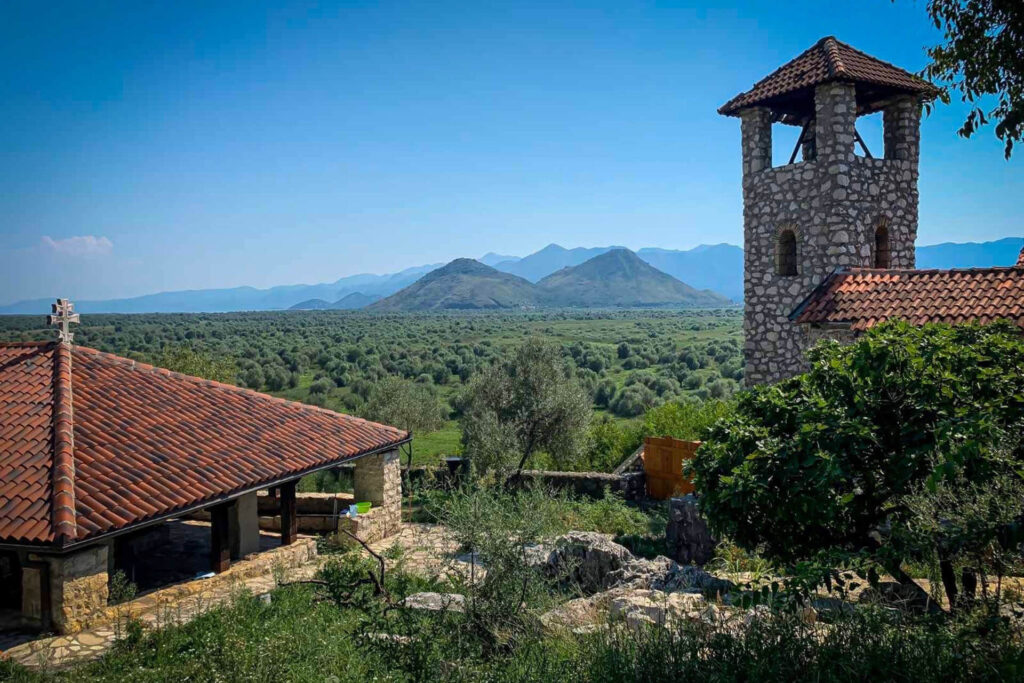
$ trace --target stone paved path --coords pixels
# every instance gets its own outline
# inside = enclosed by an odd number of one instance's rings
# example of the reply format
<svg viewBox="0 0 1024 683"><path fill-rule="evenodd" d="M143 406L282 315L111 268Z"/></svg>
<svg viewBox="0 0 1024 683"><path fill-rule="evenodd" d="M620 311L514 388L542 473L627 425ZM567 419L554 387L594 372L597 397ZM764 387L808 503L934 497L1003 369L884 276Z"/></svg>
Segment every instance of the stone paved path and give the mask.
<svg viewBox="0 0 1024 683"><path fill-rule="evenodd" d="M370 545L371 549L378 553L386 554L396 546L401 549L401 563L405 570L433 578L443 578L453 572L469 573L470 568L469 557L458 554L458 544L452 539L449 531L443 526L431 524L403 523L401 531L397 534ZM388 560L387 567L393 567L395 563ZM478 563L476 568L478 573L482 570Z"/></svg>
<svg viewBox="0 0 1024 683"><path fill-rule="evenodd" d="M158 591L132 601L124 610L111 609L121 617L117 621L100 625L74 634L38 639L23 643L3 652L4 656L21 665L37 669L61 668L98 658L110 648L119 635L118 622L124 625L129 610L149 629L185 623L214 607L230 603L244 590L259 595L274 589L277 584L273 566L266 562L265 570L254 576L243 576L231 581L209 581L209 589L203 589L201 581L190 582L197 585L191 593L171 602ZM322 558L314 557L300 566L284 569L281 579L286 582L311 578L320 566Z"/></svg>

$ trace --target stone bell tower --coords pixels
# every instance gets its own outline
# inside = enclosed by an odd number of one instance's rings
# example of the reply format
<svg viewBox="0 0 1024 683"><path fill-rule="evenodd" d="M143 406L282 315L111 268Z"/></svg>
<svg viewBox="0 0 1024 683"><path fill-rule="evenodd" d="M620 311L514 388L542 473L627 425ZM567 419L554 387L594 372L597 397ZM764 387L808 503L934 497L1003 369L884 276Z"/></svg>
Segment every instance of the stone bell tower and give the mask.
<svg viewBox="0 0 1024 683"><path fill-rule="evenodd" d="M790 313L834 269L853 267L914 269L918 210L919 128L922 104L938 95L936 88L916 76L855 49L828 36L720 108L718 113L741 118L744 217L745 375L747 385L778 381L805 369L803 355L809 341L807 333L789 320ZM882 110L884 119L884 156L873 157L856 130L856 117ZM772 124L796 125L802 131L788 161L772 159Z"/></svg>

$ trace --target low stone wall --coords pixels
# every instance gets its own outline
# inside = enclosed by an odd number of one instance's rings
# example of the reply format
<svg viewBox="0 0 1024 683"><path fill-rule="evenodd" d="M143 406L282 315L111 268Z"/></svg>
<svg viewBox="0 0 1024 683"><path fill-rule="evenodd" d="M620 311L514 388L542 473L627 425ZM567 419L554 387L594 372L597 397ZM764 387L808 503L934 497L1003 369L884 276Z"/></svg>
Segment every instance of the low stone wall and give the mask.
<svg viewBox="0 0 1024 683"><path fill-rule="evenodd" d="M519 485L537 484L559 490L567 490L577 495L603 499L606 489L622 496L625 500L636 501L646 497L646 478L644 472L627 472L620 474L612 474L589 472L567 472L536 470L524 470L514 481Z"/></svg>
<svg viewBox="0 0 1024 683"><path fill-rule="evenodd" d="M312 538L299 538L292 544L263 551L231 564L230 568L223 572L204 579L197 579L173 585L154 591L129 602L104 608L90 618L82 621L79 628L91 628L131 617L136 617L158 605L172 606L185 599L237 584L254 577L272 574L277 569L291 569L315 560L318 554L316 540Z"/></svg>

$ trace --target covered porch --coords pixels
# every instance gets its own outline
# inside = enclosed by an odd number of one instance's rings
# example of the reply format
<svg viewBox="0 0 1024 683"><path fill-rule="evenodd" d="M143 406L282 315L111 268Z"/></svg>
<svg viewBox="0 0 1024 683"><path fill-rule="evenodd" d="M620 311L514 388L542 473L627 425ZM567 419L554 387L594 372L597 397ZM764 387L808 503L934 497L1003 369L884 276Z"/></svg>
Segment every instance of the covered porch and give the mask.
<svg viewBox="0 0 1024 683"><path fill-rule="evenodd" d="M297 485L299 476L268 487L225 497L158 520L133 526L58 554L22 548L0 551L0 573L4 577L0 594L0 632L29 634L50 631L74 633L101 618L110 603L125 597L111 594L116 574L123 577L116 585L130 584L139 596L171 586L225 573L237 562L281 546L291 546L299 538L300 512ZM398 531L401 521L401 477L397 448L355 458L354 500L371 502L371 512L352 521L337 516L334 520L368 541L376 541ZM318 514L312 531L331 532ZM301 473L309 474L327 466Z"/></svg>

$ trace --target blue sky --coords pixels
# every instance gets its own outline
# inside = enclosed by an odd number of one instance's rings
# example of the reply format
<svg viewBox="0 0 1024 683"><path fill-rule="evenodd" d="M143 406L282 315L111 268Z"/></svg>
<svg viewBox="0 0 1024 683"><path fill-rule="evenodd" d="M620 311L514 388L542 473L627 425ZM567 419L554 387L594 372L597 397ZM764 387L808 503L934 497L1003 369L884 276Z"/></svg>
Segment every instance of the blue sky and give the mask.
<svg viewBox="0 0 1024 683"><path fill-rule="evenodd" d="M924 49L942 38L926 17L924 0L706 4L631 2L423 2L339 3L186 2L162 3L10 0L0 13L0 302L59 294L81 299L136 295L160 290L329 281L358 272L383 272L492 251L522 255L549 244L680 248L742 240L738 121L716 115L717 106L828 34L915 72L926 64ZM920 244L991 239L1023 233L1019 206L1024 183L1020 158L1006 162L990 128L969 142L955 136L964 107L955 105L939 109L923 122ZM880 152L878 121L865 121L862 134Z"/></svg>

